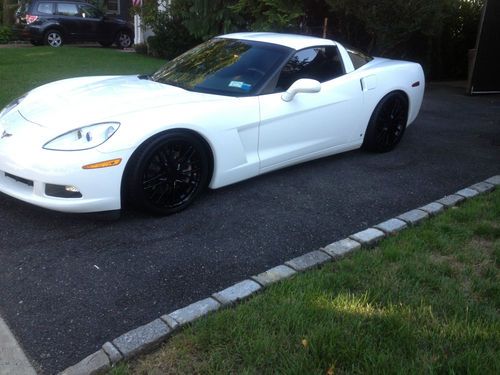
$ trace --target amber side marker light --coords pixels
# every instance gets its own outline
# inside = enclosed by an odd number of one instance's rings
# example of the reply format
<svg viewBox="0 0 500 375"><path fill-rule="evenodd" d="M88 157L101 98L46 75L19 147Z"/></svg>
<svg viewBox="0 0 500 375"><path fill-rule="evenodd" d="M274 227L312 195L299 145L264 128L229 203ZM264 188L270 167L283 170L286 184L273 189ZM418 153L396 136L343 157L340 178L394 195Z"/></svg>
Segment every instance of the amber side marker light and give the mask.
<svg viewBox="0 0 500 375"><path fill-rule="evenodd" d="M94 169L110 167L115 166L120 164L122 159L120 158L116 158L118 159L114 159L100 162L86 165L82 166L83 169Z"/></svg>

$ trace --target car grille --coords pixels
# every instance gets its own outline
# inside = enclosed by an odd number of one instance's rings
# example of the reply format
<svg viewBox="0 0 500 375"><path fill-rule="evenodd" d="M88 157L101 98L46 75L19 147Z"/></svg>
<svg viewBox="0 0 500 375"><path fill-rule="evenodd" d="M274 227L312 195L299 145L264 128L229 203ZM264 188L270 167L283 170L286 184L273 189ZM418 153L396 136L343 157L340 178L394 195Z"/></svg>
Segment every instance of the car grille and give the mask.
<svg viewBox="0 0 500 375"><path fill-rule="evenodd" d="M17 176L11 174L6 172L4 172L4 175L16 181L27 185L28 186L33 187L33 181Z"/></svg>

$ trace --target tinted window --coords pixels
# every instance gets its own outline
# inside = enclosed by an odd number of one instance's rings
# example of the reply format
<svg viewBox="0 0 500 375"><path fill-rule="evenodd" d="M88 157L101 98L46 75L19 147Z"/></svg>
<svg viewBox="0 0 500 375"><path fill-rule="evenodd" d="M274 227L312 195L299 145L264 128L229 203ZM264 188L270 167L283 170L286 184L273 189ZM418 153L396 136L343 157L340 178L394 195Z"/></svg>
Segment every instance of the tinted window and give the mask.
<svg viewBox="0 0 500 375"><path fill-rule="evenodd" d="M344 74L344 69L337 46L324 46L322 47L315 47L302 50L293 55L281 71L275 91L279 92L287 90L293 83L299 79L304 78L314 79L320 82L324 82L340 76Z"/></svg>
<svg viewBox="0 0 500 375"><path fill-rule="evenodd" d="M57 14L67 16L74 16L78 15L78 11L77 6L76 4L62 3L58 3L57 6Z"/></svg>
<svg viewBox="0 0 500 375"><path fill-rule="evenodd" d="M354 69L357 69L364 65L370 61L373 60L373 57L366 55L359 51L352 49L347 49L347 51L350 57L354 67Z"/></svg>
<svg viewBox="0 0 500 375"><path fill-rule="evenodd" d="M49 15L53 14L53 7L54 3L45 3L41 2L43 3L39 3L37 7L37 12L43 14L49 14Z"/></svg>
<svg viewBox="0 0 500 375"><path fill-rule="evenodd" d="M248 96L257 92L289 55L290 49L285 47L264 43L219 38L208 41L178 57L168 63L153 75L152 79L155 81L180 87L194 91L236 96Z"/></svg>
<svg viewBox="0 0 500 375"><path fill-rule="evenodd" d="M80 5L80 12L82 17L85 18L100 18L101 16L101 14L99 10L91 6L85 5Z"/></svg>

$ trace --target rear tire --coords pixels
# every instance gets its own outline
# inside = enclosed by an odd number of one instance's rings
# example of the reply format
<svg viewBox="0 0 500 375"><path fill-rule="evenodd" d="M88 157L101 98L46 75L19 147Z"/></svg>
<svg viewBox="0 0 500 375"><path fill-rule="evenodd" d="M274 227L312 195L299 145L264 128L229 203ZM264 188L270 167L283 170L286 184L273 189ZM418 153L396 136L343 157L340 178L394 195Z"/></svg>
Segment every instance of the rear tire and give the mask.
<svg viewBox="0 0 500 375"><path fill-rule="evenodd" d="M134 154L128 164L123 181L124 185L122 190L125 196L126 202L141 210L158 215L169 215L182 210L189 206L206 187L208 182L210 167L207 152L202 142L195 137L187 133L176 131L159 135L141 146Z"/></svg>
<svg viewBox="0 0 500 375"><path fill-rule="evenodd" d="M57 48L63 45L63 37L61 32L57 30L51 30L47 31L44 37L44 43L52 47Z"/></svg>
<svg viewBox="0 0 500 375"><path fill-rule="evenodd" d="M365 135L362 147L368 151L377 152L388 152L395 148L402 138L406 127L408 116L408 100L405 94L401 92L396 91L388 94L382 98L375 108L370 119Z"/></svg>
<svg viewBox="0 0 500 375"><path fill-rule="evenodd" d="M119 31L116 36L115 41L116 46L121 49L128 48L133 44L132 38L130 34L128 32L124 31Z"/></svg>

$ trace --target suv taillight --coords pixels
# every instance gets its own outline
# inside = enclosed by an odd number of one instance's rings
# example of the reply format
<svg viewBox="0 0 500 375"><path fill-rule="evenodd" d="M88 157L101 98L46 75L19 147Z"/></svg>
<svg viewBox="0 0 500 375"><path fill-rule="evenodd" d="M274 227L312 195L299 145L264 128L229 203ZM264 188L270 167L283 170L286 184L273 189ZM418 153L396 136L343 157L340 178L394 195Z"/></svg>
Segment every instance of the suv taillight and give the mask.
<svg viewBox="0 0 500 375"><path fill-rule="evenodd" d="M38 19L38 16L31 15L27 14L26 16L26 20L27 24L30 24L34 22Z"/></svg>

